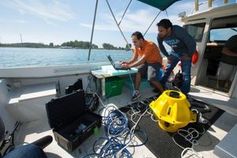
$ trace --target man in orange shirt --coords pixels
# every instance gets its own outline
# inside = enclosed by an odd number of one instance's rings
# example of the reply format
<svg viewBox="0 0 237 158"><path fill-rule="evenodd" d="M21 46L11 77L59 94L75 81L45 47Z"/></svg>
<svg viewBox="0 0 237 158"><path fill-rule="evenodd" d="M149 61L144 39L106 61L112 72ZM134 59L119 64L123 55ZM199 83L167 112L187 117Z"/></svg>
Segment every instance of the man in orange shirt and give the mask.
<svg viewBox="0 0 237 158"><path fill-rule="evenodd" d="M134 50L133 48L133 56L130 60L126 62L122 62L122 66L126 68L137 67L138 67L138 73L136 74L135 85L135 90L133 94L132 99L133 101L137 99L141 96L139 90L140 83L141 81L141 77L147 74L147 80L157 89L161 92L163 92L163 88L159 82L156 78L157 74L159 71L162 65L162 58L159 50L155 43L145 40L142 34L140 34L142 33L137 31L132 34L132 41L135 48Z"/></svg>

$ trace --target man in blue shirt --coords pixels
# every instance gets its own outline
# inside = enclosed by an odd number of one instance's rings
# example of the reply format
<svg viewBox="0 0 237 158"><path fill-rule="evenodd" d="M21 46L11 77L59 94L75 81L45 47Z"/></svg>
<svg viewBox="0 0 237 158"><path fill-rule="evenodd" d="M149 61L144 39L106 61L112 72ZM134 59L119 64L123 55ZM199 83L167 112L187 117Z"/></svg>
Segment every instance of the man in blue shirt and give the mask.
<svg viewBox="0 0 237 158"><path fill-rule="evenodd" d="M163 77L161 81L162 84L165 85L172 71L175 67L179 61L181 61L181 65L183 77L183 82L181 88L180 88L182 92L186 94L190 91L191 75L191 58L196 49L196 43L194 39L187 33L185 29L181 27L176 25L172 25L172 23L167 19L162 19L158 24L157 22L158 29L158 33L159 31L157 38L159 47L161 51L167 58L168 59L166 69ZM172 49L168 52L164 46L164 43Z"/></svg>

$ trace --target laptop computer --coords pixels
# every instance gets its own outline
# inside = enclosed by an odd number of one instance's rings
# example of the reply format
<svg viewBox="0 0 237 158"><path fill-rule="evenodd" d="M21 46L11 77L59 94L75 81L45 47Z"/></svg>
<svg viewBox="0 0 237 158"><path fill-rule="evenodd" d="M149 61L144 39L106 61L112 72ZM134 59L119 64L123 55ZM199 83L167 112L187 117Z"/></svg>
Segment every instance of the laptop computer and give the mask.
<svg viewBox="0 0 237 158"><path fill-rule="evenodd" d="M107 57L111 64L114 68L116 70L127 70L131 68L126 68L121 66L119 63L115 63L109 54Z"/></svg>

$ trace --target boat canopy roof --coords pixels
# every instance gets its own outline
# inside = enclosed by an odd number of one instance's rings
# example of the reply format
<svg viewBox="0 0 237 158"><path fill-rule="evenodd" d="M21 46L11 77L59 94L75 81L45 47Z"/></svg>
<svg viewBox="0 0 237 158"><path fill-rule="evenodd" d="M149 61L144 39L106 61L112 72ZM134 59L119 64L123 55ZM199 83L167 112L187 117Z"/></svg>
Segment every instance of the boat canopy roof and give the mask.
<svg viewBox="0 0 237 158"><path fill-rule="evenodd" d="M165 10L170 6L177 1L180 1L178 0L137 0L140 1L154 7L159 9L163 11Z"/></svg>

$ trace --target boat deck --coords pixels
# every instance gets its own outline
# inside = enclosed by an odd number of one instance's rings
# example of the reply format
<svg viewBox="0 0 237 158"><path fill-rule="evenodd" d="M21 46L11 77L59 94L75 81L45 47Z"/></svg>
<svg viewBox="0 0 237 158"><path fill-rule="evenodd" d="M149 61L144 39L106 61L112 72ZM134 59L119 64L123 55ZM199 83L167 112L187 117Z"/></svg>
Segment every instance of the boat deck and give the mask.
<svg viewBox="0 0 237 158"><path fill-rule="evenodd" d="M227 134L237 122L237 117L229 113L225 112L208 130L198 141L198 145L193 146L193 149L205 158L213 157L217 157L213 152L215 147ZM44 150L49 158L67 158L82 157L89 154L93 152L92 148L94 141L98 139L98 137L103 136L104 132L103 126L100 130L99 134L95 134L90 137L76 149L71 153L68 152L59 146L55 140L48 146ZM54 135L48 124L47 118L43 118L40 120L34 121L27 123L22 124L19 129L16 138L16 144L22 144L22 142L29 143L42 137L48 135ZM125 87L121 95L109 98L103 101L104 106L111 103L118 107L122 107L127 105L131 103L131 90ZM155 158L156 157L145 145L138 147L136 147L134 152L134 148L128 149L132 154L133 152L133 157ZM156 93L153 93L151 88L143 88L141 91L142 96L140 100L156 95ZM135 137L135 142L139 143L142 141Z"/></svg>
<svg viewBox="0 0 237 158"><path fill-rule="evenodd" d="M67 158L82 157L88 154L92 153L92 146L95 140L99 137L104 135L104 130L102 126L100 129L99 135L93 135L90 137L71 153L69 153L59 146L55 140L48 146L44 149L44 150L49 158L60 158L58 157ZM49 135L53 136L53 133L49 126L47 119L48 118L44 118L41 120L33 121L28 123L24 123L20 128L17 135L16 140L16 144L22 144L22 142L29 143L34 141L44 136ZM124 88L122 93L121 95L112 97L105 100L103 102L104 105L111 104L111 103L115 105L119 108L129 104L130 102L131 104L131 90ZM143 145L143 146L135 148L134 157L156 157L152 152L148 150L146 146ZM141 91L142 97L139 99L143 99L147 97L153 96L156 94L152 92L150 88ZM135 138L136 143L141 143L139 139ZM133 148L131 148L130 150L131 154L133 152ZM101 107L97 108L100 109Z"/></svg>

